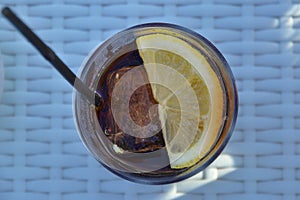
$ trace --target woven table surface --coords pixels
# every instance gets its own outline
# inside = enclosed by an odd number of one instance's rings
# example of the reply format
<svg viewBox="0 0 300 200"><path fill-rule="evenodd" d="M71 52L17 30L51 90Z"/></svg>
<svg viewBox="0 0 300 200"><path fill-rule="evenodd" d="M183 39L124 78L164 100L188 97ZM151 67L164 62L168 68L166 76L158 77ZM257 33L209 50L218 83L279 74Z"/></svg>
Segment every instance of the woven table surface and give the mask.
<svg viewBox="0 0 300 200"><path fill-rule="evenodd" d="M235 131L229 143L219 158L204 171L189 179L178 183L160 186L154 186L135 184L122 179L107 171L92 158L81 142L75 128L72 111L72 88L1 15L0 20L0 50L2 54L5 75L4 88L0 105L0 200L38 200L127 199L165 199L250 200L256 199L285 200L293 200L300 199L300 0L151 0L6 0L0 0L0 6L9 5L76 73L86 56L94 47L116 32L136 24L156 21L173 23L185 26L203 35L215 44L227 59L236 78L239 94L239 113Z"/></svg>

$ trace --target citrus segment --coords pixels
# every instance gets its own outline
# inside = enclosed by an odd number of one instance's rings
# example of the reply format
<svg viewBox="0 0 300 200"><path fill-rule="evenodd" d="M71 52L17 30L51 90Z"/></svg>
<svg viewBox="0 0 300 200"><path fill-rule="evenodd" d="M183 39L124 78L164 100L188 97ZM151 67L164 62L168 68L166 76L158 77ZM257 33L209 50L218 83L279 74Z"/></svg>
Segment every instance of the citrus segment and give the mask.
<svg viewBox="0 0 300 200"><path fill-rule="evenodd" d="M218 77L204 57L199 51L191 46L185 41L173 35L158 33L142 36L137 38L136 43L150 82L154 97L158 103L159 117L163 125L162 130L170 162L171 168L183 168L192 166L200 160L208 151L218 136L219 130L222 124L223 114L223 97L222 88Z"/></svg>

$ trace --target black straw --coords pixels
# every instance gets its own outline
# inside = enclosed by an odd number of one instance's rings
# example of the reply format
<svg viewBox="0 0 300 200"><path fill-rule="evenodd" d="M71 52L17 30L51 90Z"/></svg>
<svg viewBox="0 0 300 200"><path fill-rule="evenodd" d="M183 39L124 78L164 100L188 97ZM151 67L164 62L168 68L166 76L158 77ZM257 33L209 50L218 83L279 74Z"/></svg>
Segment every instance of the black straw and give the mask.
<svg viewBox="0 0 300 200"><path fill-rule="evenodd" d="M47 46L19 17L8 7L4 7L2 10L2 14L17 28L38 51L42 54L45 59L49 61L66 80L80 93L84 95L86 99L97 107L100 107L102 103L102 99L100 95L96 92L91 91L63 62L54 52L54 51Z"/></svg>

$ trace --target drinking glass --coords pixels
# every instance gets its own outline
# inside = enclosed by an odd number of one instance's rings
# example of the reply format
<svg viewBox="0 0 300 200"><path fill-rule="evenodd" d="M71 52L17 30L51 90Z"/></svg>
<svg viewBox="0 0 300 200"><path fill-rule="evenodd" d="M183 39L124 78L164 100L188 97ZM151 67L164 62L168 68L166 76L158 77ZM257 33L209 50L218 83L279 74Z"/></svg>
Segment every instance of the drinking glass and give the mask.
<svg viewBox="0 0 300 200"><path fill-rule="evenodd" d="M210 139L206 141L206 146L209 147L201 159L195 165L179 170L164 170L169 163L162 162L161 156L166 156L164 151L159 151L144 153L132 153L118 154L100 126L95 107L87 102L81 94L75 91L73 97L73 111L76 126L81 139L88 150L96 160L100 162L103 166L113 173L127 180L139 183L148 184L164 184L176 182L186 179L198 173L204 169L218 157L231 137L235 125L238 109L238 97L234 77L228 64L225 59L215 46L205 38L199 34L191 30L177 25L164 23L149 23L135 26L122 31L112 36L93 50L83 63L79 72L80 79L92 90L96 91L100 78L105 75L105 70L119 57L129 52L137 50L136 39L143 36L160 33L170 35L182 39L203 55L213 70L217 75L222 86L224 100L222 124L214 124L220 127L219 132L214 135L208 135L211 133L205 133Z"/></svg>

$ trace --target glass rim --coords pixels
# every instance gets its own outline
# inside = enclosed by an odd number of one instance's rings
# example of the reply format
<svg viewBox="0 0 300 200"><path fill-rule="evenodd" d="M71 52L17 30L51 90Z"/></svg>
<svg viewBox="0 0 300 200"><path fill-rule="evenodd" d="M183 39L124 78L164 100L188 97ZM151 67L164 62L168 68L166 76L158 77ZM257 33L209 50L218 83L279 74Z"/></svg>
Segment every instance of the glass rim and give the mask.
<svg viewBox="0 0 300 200"><path fill-rule="evenodd" d="M155 178L149 181L152 178L147 177L148 180L132 178L129 176L125 176L126 172L121 172L111 168L104 163L93 155L104 167L113 173L127 180L138 183L151 184L167 184L177 182L188 178L198 173L203 170L213 162L221 153L229 141L233 132L236 123L238 111L238 95L234 76L232 72L230 67L225 58L213 43L200 34L194 31L184 27L178 25L166 23L146 23L133 26L117 33L112 36L105 41L101 44L94 48L86 58L83 63L78 73L81 79L86 67L90 61L97 53L97 52L107 44L108 44L121 34L125 34L129 32L136 31L143 29L160 28L164 28L178 30L184 34L188 37L192 36L206 45L215 54L222 64L222 66L217 67L223 67L228 79L229 86L224 83L225 89L230 87L231 93L231 104L233 104L231 109L232 115L224 124L227 123L227 130L224 137L221 142L218 137L217 143L219 143L217 148L215 148L217 144L214 145L210 151L206 155L207 159L203 163L199 161L196 165L192 166L193 170L179 177L172 177L173 179L169 177ZM90 149L86 143L85 139L83 138L83 134L78 126L79 125L77 113L78 111L76 106L78 102L76 99L78 98L76 90L73 94L73 113L77 131L82 141L88 150L90 151ZM219 132L222 134L223 130ZM202 163L201 165L198 163Z"/></svg>

